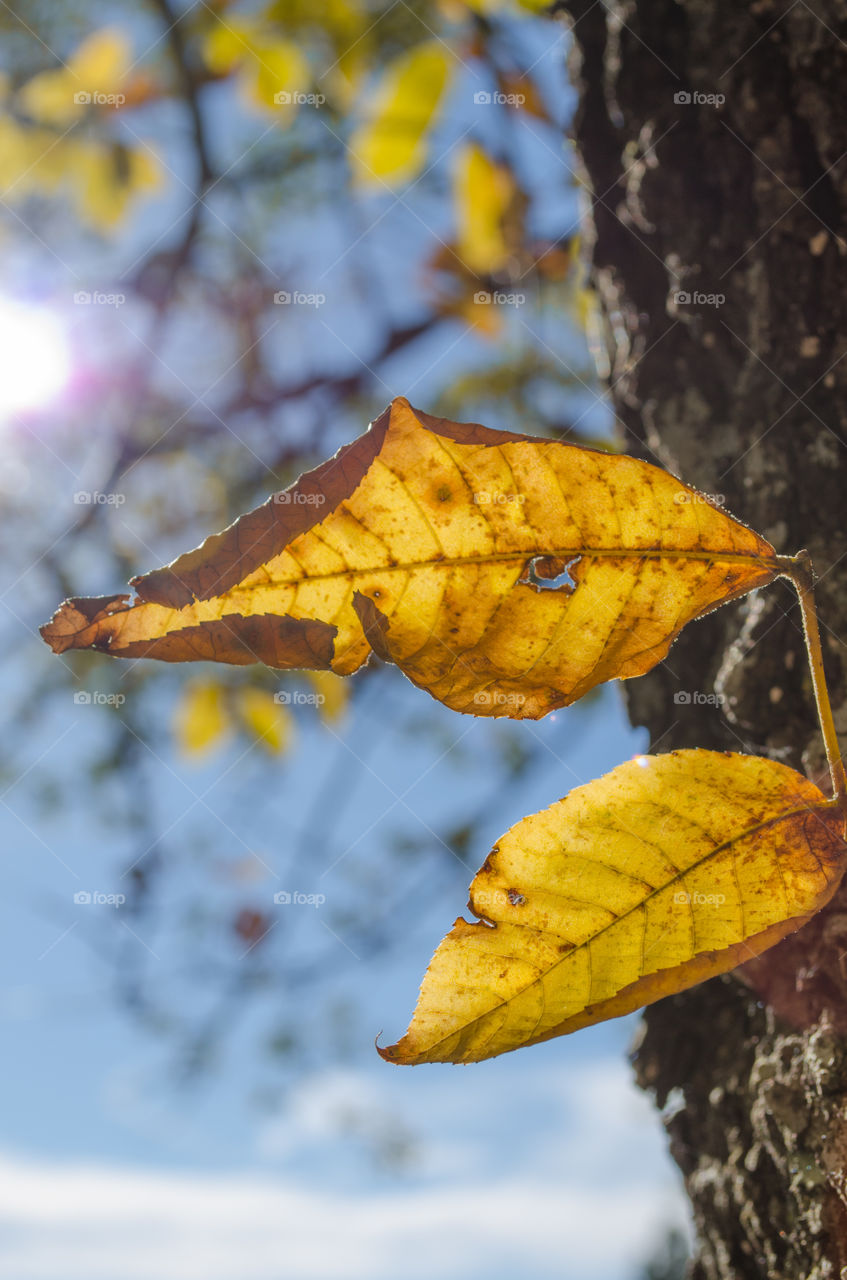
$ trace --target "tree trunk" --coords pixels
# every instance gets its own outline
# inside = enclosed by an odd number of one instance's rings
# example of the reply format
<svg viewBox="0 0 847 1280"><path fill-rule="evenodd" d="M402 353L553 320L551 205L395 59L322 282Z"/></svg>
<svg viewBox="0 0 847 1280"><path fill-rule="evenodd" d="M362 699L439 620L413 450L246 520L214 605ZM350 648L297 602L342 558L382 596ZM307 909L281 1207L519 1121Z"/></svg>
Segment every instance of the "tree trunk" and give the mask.
<svg viewBox="0 0 847 1280"><path fill-rule="evenodd" d="M564 0L574 31L574 68L582 97L574 128L592 205L587 229L593 278L606 322L613 404L632 452L660 463L713 496L787 554L808 546L819 577L818 596L827 671L839 729L847 729L844 637L847 633L847 513L843 499L847 421L847 244L842 237L847 194L847 0ZM666 1110L672 1152L684 1175L699 1236L695 1280L847 1277L847 891L813 921L758 962L649 1008L635 1060L639 1080ZM654 750L699 746L771 754L828 786L797 608L787 584L779 583L688 628L657 671L626 686L632 720L650 729ZM720 709L700 700L715 691L725 699Z"/></svg>

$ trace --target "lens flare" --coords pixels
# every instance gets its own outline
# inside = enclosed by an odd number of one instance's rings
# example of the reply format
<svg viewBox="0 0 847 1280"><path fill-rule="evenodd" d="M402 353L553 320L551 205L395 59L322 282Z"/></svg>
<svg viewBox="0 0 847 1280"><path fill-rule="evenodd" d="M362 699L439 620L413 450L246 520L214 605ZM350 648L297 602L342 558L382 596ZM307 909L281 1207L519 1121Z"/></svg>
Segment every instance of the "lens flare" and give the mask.
<svg viewBox="0 0 847 1280"><path fill-rule="evenodd" d="M56 316L39 308L0 298L0 418L7 418L16 413L41 407L50 403L65 387L70 373L70 358L65 334Z"/></svg>

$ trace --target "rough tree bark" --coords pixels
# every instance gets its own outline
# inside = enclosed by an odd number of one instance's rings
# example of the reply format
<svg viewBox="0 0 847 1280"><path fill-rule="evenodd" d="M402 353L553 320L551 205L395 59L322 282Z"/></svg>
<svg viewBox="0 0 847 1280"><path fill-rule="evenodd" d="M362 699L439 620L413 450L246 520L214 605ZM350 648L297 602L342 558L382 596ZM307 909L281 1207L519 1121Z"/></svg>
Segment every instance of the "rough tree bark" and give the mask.
<svg viewBox="0 0 847 1280"><path fill-rule="evenodd" d="M615 408L633 451L663 464L725 503L787 554L808 546L817 570L826 662L839 730L847 734L847 675L842 637L847 636L847 513L843 499L847 442L847 125L847 0L563 0L574 34L574 68L581 99L574 130L591 198L589 234L593 277L606 316ZM812 924L753 965L650 1008L635 1059L639 1081L665 1106L672 1153L683 1171L700 1239L692 1274L698 1280L847 1277L847 889ZM659 670L627 687L632 720L648 727L659 750L698 745L772 754L827 785L798 616L786 583L689 627ZM728 700L720 711L694 701L715 689ZM690 304L673 297L678 291L707 296ZM677 693L693 695L689 706L674 700Z"/></svg>

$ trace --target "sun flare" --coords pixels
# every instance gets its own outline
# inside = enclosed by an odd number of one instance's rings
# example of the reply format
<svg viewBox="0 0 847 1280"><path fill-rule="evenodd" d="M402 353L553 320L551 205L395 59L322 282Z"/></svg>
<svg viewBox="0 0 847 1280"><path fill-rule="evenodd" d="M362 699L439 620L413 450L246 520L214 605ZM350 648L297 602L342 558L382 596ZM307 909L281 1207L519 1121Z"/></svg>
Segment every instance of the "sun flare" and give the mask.
<svg viewBox="0 0 847 1280"><path fill-rule="evenodd" d="M46 310L0 297L0 418L6 418L16 413L41 407L51 402L66 385L70 370L70 360L66 337L58 318Z"/></svg>

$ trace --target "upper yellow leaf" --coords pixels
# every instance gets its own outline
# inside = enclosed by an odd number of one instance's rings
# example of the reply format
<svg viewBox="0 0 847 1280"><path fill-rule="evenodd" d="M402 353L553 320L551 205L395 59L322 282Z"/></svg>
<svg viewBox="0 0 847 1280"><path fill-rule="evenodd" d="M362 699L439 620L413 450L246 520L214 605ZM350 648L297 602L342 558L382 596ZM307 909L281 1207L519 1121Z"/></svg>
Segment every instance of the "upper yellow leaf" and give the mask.
<svg viewBox="0 0 847 1280"><path fill-rule="evenodd" d="M601 779L578 788L545 811L520 821L498 842L471 885L469 907L481 920L472 924L460 918L436 951L423 983L416 1011L406 1035L381 1056L400 1064L477 1061L621 1015L729 969L758 954L800 926L829 900L843 875L846 854L843 813L802 775L769 759L689 749L628 762Z"/></svg>
<svg viewBox="0 0 847 1280"><path fill-rule="evenodd" d="M440 41L426 41L395 58L384 70L379 83L371 95L365 121L353 134L349 148L355 165L355 177L366 182L381 181L390 184L401 184L411 179L422 169L426 154L426 135L442 99L448 80L451 55Z"/></svg>
<svg viewBox="0 0 847 1280"><path fill-rule="evenodd" d="M685 623L775 577L781 569L769 544L670 474L637 459L431 417L400 398L362 436L312 473L169 566L133 580L137 602L125 595L67 601L41 633L55 651L93 647L118 656L184 661L204 658L240 664L262 662L274 667L328 669L345 676L359 668L372 651L401 667L411 680L454 709L482 715L534 718L574 701L603 680L642 674L663 657Z"/></svg>

